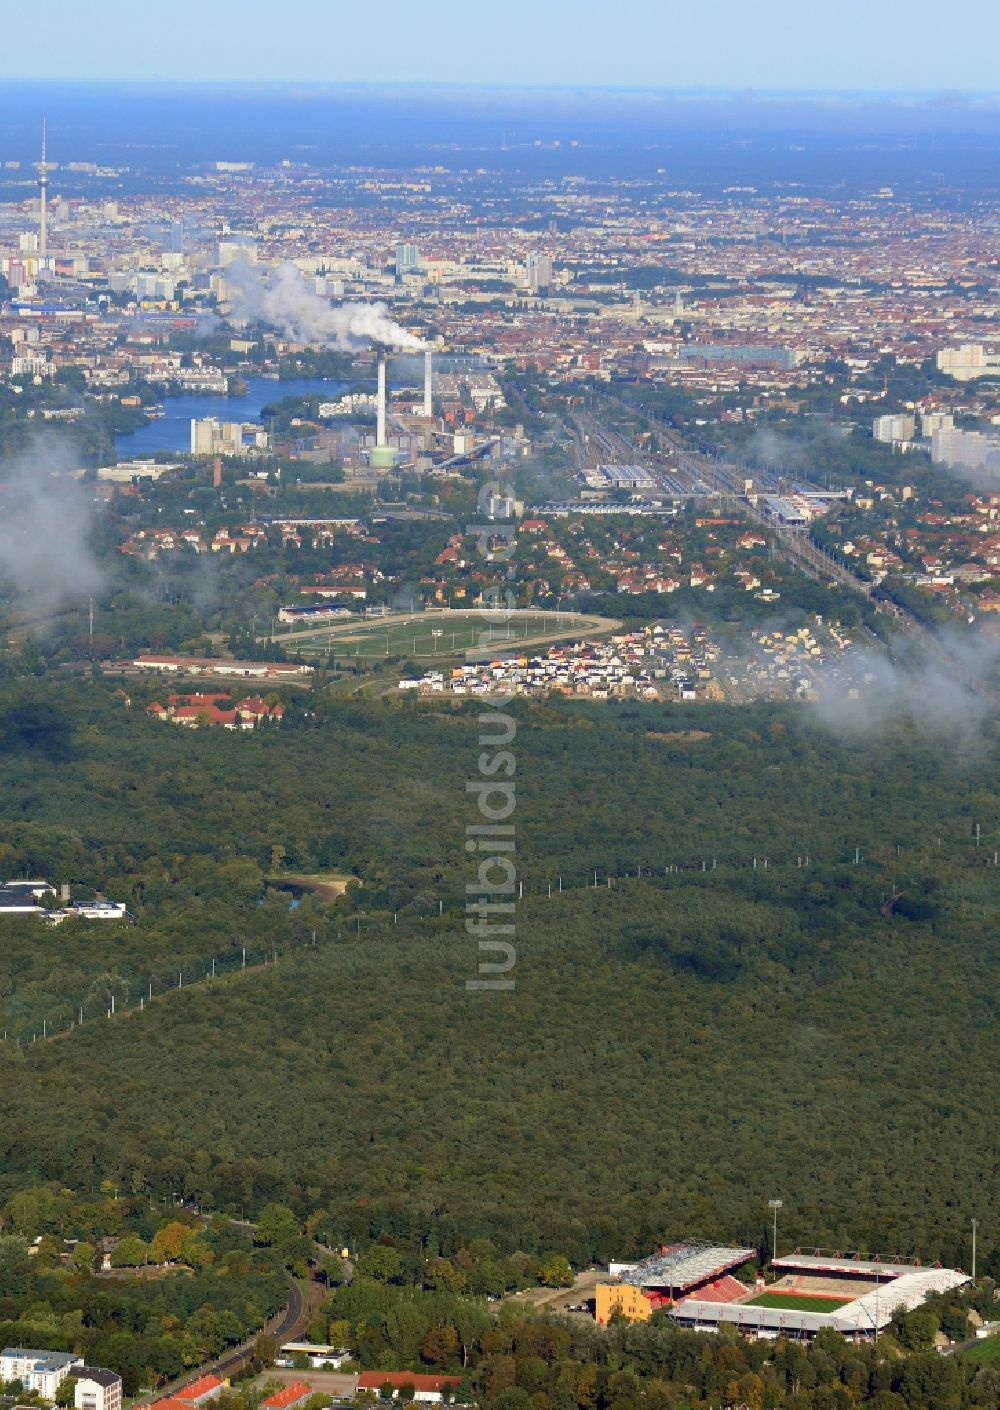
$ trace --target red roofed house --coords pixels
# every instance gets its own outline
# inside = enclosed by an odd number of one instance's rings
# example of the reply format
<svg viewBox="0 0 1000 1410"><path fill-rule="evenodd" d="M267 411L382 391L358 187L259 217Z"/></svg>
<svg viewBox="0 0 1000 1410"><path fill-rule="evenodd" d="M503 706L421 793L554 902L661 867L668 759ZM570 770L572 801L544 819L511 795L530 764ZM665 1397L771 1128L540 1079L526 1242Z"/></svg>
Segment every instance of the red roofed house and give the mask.
<svg viewBox="0 0 1000 1410"><path fill-rule="evenodd" d="M446 1376L409 1372L368 1371L361 1374L358 1379L357 1391L370 1391L377 1396L387 1384L392 1387L393 1399L397 1396L400 1389L405 1385L413 1385L415 1402L438 1403L443 1399L442 1393L447 1386L453 1390L461 1383L458 1376Z"/></svg>
<svg viewBox="0 0 1000 1410"><path fill-rule="evenodd" d="M284 1386L261 1402L261 1410L291 1410L301 1404L311 1396L313 1392L309 1386L303 1382L294 1382Z"/></svg>
<svg viewBox="0 0 1000 1410"><path fill-rule="evenodd" d="M231 730L248 730L265 720L281 721L285 709L279 702L270 707L260 696L246 697L235 704L227 693L202 693L193 692L185 695L170 694L166 708L156 701L146 708L153 717L191 728L197 728L201 725L218 726Z"/></svg>
<svg viewBox="0 0 1000 1410"><path fill-rule="evenodd" d="M213 726L220 726L232 730L241 728L235 709L224 710L212 705L193 704L174 707L170 712L169 717L174 723L196 729L203 723Z"/></svg>
<svg viewBox="0 0 1000 1410"><path fill-rule="evenodd" d="M189 1406L201 1405L217 1396L225 1387L227 1383L214 1375L208 1374L197 1379L187 1386L176 1392L173 1398Z"/></svg>
<svg viewBox="0 0 1000 1410"><path fill-rule="evenodd" d="M154 1410L193 1410L193 1407L208 1405L229 1383L213 1375L205 1375L179 1390L173 1395L154 1402Z"/></svg>

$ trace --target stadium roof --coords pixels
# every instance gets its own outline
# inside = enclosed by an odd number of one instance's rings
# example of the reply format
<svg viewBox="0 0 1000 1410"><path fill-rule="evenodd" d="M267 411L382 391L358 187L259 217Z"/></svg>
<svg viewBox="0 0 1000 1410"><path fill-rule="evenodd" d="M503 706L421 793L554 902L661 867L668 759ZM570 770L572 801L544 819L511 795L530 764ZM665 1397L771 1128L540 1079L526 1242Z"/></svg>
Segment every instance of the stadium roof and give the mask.
<svg viewBox="0 0 1000 1410"><path fill-rule="evenodd" d="M834 1275L858 1275L893 1278L925 1270L923 1265L858 1258L851 1256L794 1254L774 1258L771 1265L777 1270L797 1270Z"/></svg>
<svg viewBox="0 0 1000 1410"><path fill-rule="evenodd" d="M707 1244L687 1243L668 1248L621 1273L621 1282L641 1287L663 1287L679 1292L715 1277L752 1259L756 1255L753 1249Z"/></svg>
<svg viewBox="0 0 1000 1410"><path fill-rule="evenodd" d="M877 1324L880 1329L887 1325L897 1309L911 1310L920 1305L930 1293L949 1291L967 1282L967 1275L957 1270L934 1268L921 1268L905 1274L864 1294L831 1315L832 1324L839 1330L845 1332L863 1331Z"/></svg>
<svg viewBox="0 0 1000 1410"><path fill-rule="evenodd" d="M770 1332L776 1335L798 1333L815 1333L823 1327L833 1325L832 1314L787 1309L743 1303L720 1303L701 1300L695 1297L688 1297L671 1309L670 1315L682 1324L716 1327L723 1323L757 1334Z"/></svg>

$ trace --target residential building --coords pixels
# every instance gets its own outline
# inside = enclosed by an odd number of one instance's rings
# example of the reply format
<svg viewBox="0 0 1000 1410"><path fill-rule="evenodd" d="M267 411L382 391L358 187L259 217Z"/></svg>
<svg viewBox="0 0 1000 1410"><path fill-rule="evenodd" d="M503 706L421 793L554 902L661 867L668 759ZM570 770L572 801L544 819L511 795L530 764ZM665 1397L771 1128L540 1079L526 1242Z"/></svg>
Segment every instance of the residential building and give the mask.
<svg viewBox="0 0 1000 1410"><path fill-rule="evenodd" d="M875 440L889 444L911 441L915 435L916 425L915 417L911 414L890 414L875 418L873 425L873 435Z"/></svg>
<svg viewBox="0 0 1000 1410"><path fill-rule="evenodd" d="M447 1376L401 1371L368 1371L361 1374L358 1379L357 1392L367 1391L380 1396L384 1387L389 1386L393 1400L397 1398L402 1387L411 1385L414 1389L413 1401L420 1403L441 1403L445 1387L449 1387L453 1390L461 1383L458 1376Z"/></svg>
<svg viewBox="0 0 1000 1410"><path fill-rule="evenodd" d="M1000 375L1000 354L989 354L985 347L979 344L964 344L957 348L946 348L938 351L936 361L938 370L960 381L967 381L990 375Z"/></svg>
<svg viewBox="0 0 1000 1410"><path fill-rule="evenodd" d="M553 282L553 262L551 256L541 252L533 251L528 254L526 264L528 286L532 292L540 293L547 292Z"/></svg>
<svg viewBox="0 0 1000 1410"><path fill-rule="evenodd" d="M287 1384L266 1398L261 1403L261 1410L293 1410L304 1403L313 1393L311 1387L304 1382L298 1381Z"/></svg>
<svg viewBox="0 0 1000 1410"><path fill-rule="evenodd" d="M54 1401L59 1386L66 1377L75 1374L76 1368L85 1366L83 1357L72 1353L26 1348L5 1348L0 1354L0 1379L6 1382L19 1380L26 1391L33 1391L45 1399Z"/></svg>
<svg viewBox="0 0 1000 1410"><path fill-rule="evenodd" d="M114 1372L103 1368L91 1367L84 1365L72 1372L76 1378L74 1390L74 1402L75 1410L121 1410L122 1402L122 1378Z"/></svg>

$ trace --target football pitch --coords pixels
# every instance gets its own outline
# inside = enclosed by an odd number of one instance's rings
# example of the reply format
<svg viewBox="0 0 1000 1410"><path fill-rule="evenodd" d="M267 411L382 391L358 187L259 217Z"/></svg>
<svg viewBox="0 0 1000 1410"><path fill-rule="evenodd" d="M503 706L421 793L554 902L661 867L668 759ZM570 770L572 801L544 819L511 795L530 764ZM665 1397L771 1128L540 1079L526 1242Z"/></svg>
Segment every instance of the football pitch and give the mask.
<svg viewBox="0 0 1000 1410"><path fill-rule="evenodd" d="M747 1301L747 1305L768 1307L786 1310L826 1313L835 1311L847 1305L852 1299L821 1296L805 1296L781 1293L763 1293Z"/></svg>
<svg viewBox="0 0 1000 1410"><path fill-rule="evenodd" d="M525 611L502 615L479 612L420 613L408 616L341 623L274 638L279 643L307 657L332 654L336 660L373 662L392 656L427 661L465 655L516 654L520 644L549 642L605 632L619 624L607 619L570 613Z"/></svg>

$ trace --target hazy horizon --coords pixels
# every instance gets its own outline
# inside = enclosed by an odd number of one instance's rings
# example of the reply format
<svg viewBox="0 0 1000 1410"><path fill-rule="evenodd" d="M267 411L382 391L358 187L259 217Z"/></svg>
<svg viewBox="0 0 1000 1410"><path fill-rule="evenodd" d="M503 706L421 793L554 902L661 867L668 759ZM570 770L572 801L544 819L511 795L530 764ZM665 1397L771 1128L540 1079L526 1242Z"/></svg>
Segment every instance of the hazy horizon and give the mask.
<svg viewBox="0 0 1000 1410"><path fill-rule="evenodd" d="M152 34L145 14L127 0L102 0L83 8L72 0L49 0L44 44L38 44L33 16L19 10L11 19L2 71L7 79L202 80L393 83L465 81L476 84L610 85L642 88L739 90L749 83L767 91L916 93L997 91L994 56L1000 46L1000 17L990 0L968 0L961 26L943 24L939 5L930 0L846 0L824 13L794 0L772 0L765 6L722 0L696 8L650 0L619 0L613 9L597 0L554 0L544 8L527 0L508 0L500 12L485 6L457 9L453 0L384 0L377 29L356 8L329 0L286 0L278 17L268 0L206 6L191 0L175 0Z"/></svg>

